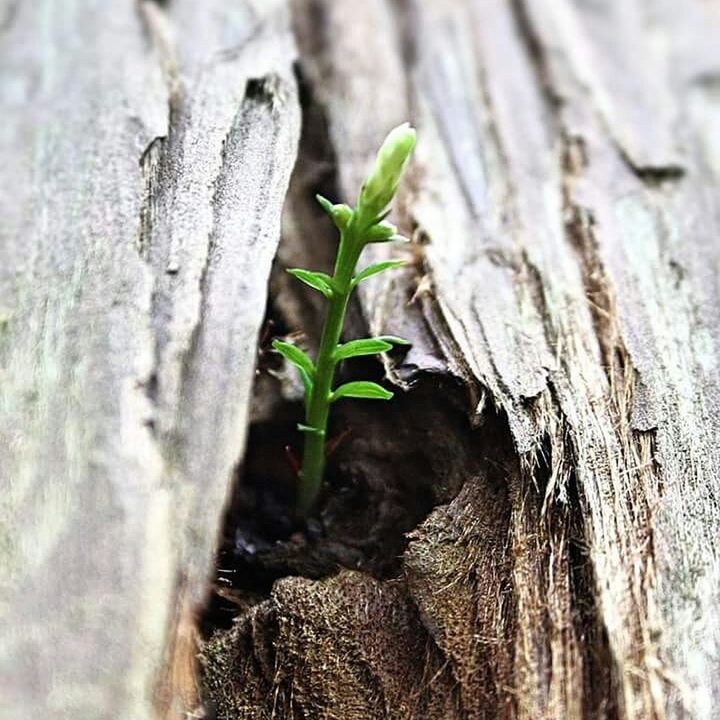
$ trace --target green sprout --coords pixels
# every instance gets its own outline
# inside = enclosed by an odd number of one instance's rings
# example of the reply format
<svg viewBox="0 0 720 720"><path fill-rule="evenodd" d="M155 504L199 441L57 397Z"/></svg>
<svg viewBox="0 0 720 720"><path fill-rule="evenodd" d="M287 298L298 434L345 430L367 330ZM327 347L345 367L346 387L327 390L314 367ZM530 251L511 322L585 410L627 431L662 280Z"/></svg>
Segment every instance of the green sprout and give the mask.
<svg viewBox="0 0 720 720"><path fill-rule="evenodd" d="M325 445L330 405L343 397L388 400L394 395L376 383L368 381L349 382L333 388L335 370L338 363L352 357L372 355L390 350L395 344L408 344L405 340L393 336L359 339L339 344L350 294L360 282L383 271L404 265L403 260L386 260L371 265L355 275L356 265L365 246L370 243L404 240L395 226L385 220L390 211L388 207L396 192L402 174L416 143L416 132L407 122L390 131L379 150L373 167L360 192L356 209L344 204L334 204L318 194L317 199L322 208L330 217L340 233L339 243L333 275L301 269L288 269L289 273L326 297L328 305L319 348L315 362L299 347L279 340L273 341L273 348L298 368L305 389L305 422L297 426L305 434L302 467L299 474L297 510L304 517L312 508L320 492L326 460Z"/></svg>

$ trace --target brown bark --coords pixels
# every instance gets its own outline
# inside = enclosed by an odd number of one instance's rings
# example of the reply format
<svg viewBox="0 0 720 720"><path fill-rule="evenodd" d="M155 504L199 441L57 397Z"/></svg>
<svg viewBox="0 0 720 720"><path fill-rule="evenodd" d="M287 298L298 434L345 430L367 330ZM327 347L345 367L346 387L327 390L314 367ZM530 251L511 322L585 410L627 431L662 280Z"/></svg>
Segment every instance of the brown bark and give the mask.
<svg viewBox="0 0 720 720"><path fill-rule="evenodd" d="M237 463L245 456L245 479L270 465L261 432L292 412L298 391L283 370L259 373L249 407L255 352L284 199L283 236L270 286L271 313L282 326L315 342L321 304L282 276L284 265L327 269L334 238L311 202L314 191L351 202L378 143L390 127L408 118L418 127L419 145L394 218L414 241L409 249L374 247L375 256L405 252L411 267L364 284L348 332L391 332L413 341L407 356L383 359L387 377L400 390L391 407L342 410L354 431L328 482L351 478L361 489L356 524L331 493L322 510L339 551L279 562L272 587L254 588L235 577L238 621L202 647L205 709L221 718L485 718L710 719L720 701L718 359L720 261L719 12L710 2L535 0L309 0L199 4L174 0L131 7L118 1L57 14L27 1L8 5L0 22L3 108L0 256L0 458L2 462L0 708L7 717L179 717L195 708L197 618L211 585L213 554ZM294 177L286 194L302 110L304 125Z"/></svg>

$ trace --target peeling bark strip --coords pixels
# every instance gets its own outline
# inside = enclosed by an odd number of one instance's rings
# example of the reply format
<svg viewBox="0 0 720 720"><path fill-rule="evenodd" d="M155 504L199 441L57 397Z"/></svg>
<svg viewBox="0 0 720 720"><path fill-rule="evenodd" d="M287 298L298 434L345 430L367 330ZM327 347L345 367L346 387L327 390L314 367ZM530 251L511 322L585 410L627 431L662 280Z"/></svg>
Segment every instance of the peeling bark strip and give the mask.
<svg viewBox="0 0 720 720"><path fill-rule="evenodd" d="M409 117L420 130L413 189L401 199L400 223L415 234L412 271L362 285L360 320L373 331L414 339L403 364L386 368L401 387L428 372L461 378L472 392L481 464L468 470L462 490L412 531L397 579L381 580L348 570L322 581L287 577L204 649L208 698L224 718L464 718L711 719L720 705L720 449L720 402L717 339L720 335L720 52L720 15L710 2L535 0L275 0L42 3L19 0L0 10L0 156L0 526L0 716L11 718L179 718L195 708L195 612L203 596L232 469L242 454L257 334L299 127L290 9L309 93L301 171L289 196L287 234L280 261L299 251L321 258L324 249L306 244L311 216L303 202L316 182L335 183L338 196L353 194L386 130ZM309 309L283 296L277 302L287 317ZM323 142L324 156L311 156L315 138ZM307 176L330 158L317 181Z"/></svg>
<svg viewBox="0 0 720 720"><path fill-rule="evenodd" d="M718 371L720 232L720 159L716 138L720 15L707 3L626 2L419 0L366 2L295 0L295 20L304 76L324 114L341 196L353 193L384 130L409 116L420 131L414 191L406 193L402 216L422 243L419 263L427 274L399 284L367 283L361 300L371 332L393 332L415 340L405 365L389 370L403 384L427 368L437 372L437 346L446 352L445 372L464 377L478 389L480 423L489 400L507 415L517 467L505 466L504 527L484 525L485 505L495 506L487 485L475 496L474 479L450 506L438 508L410 538L398 606L410 601L420 612L412 633L426 637L429 649L405 678L409 693L427 661L451 674L455 691L447 718L713 718L720 703L720 565L718 551L720 476ZM305 632L335 600L338 582L359 601L377 581L348 582L341 577L312 587L315 600L307 607L307 585L287 581L209 646L206 662L220 717L435 717L429 708L447 698L442 680L419 707L372 704L384 687L362 628L351 629L344 671L353 674L353 706L334 671L318 679L311 669L341 637ZM271 642L275 652L268 666L251 662ZM316 683L312 704L305 689L311 675ZM371 615L372 628L387 627L382 616ZM217 651L237 654L223 666ZM492 445L485 451L489 468L496 459ZM279 627L285 613L292 613L293 624Z"/></svg>
<svg viewBox="0 0 720 720"><path fill-rule="evenodd" d="M250 2L172 2L13 3L0 28L2 129L0 183L0 487L0 717L117 718L183 717L195 708L192 697L194 644L193 615L204 596L217 530L233 467L243 451L246 410L270 265L278 241L280 211L294 158L299 122L292 66L294 47L284 3Z"/></svg>

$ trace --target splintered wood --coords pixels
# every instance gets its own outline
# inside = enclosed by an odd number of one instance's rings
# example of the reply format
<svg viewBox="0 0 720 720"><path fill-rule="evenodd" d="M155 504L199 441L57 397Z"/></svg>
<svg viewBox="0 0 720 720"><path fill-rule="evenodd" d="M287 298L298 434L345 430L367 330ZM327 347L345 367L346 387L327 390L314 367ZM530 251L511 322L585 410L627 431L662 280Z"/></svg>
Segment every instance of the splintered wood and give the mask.
<svg viewBox="0 0 720 720"><path fill-rule="evenodd" d="M194 620L206 596L225 501L243 452L256 348L286 198L281 262L328 257L308 209L317 180L317 143L332 166L337 201L351 201L386 130L408 118L418 129L419 145L394 218L415 241L409 249L373 246L368 263L398 253L412 261L408 270L367 280L359 291L365 331L402 335L414 343L401 364L385 360L389 379L412 394L412 381L430 371L468 386L485 462L450 503L436 509L410 534L399 576L387 581L349 570L327 579L286 578L203 649L205 704L221 718L608 719L713 719L720 704L720 391L717 344L720 328L720 15L711 2L536 0L326 0L114 2L57 8L22 0L0 7L1 106L0 229L0 716L11 718L180 718L197 709ZM277 304L288 319L317 311L292 299L284 286ZM304 137L298 154L301 85Z"/></svg>

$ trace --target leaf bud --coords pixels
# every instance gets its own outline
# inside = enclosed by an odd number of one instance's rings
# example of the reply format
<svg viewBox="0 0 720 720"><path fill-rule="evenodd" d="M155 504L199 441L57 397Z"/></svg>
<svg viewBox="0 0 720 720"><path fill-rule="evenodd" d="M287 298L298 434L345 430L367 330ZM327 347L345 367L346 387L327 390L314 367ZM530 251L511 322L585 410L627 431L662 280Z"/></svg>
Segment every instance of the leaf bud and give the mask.
<svg viewBox="0 0 720 720"><path fill-rule="evenodd" d="M328 199L317 193L316 198L318 202L327 215L332 219L337 228L341 231L345 230L353 216L353 210L346 204L333 204Z"/></svg>
<svg viewBox="0 0 720 720"><path fill-rule="evenodd" d="M379 150L373 167L361 190L358 202L358 209L362 212L363 216L374 219L382 213L395 195L400 179L416 143L416 131L407 122L391 130Z"/></svg>
<svg viewBox="0 0 720 720"><path fill-rule="evenodd" d="M387 242L397 234L397 229L395 225L386 221L383 221L372 226L368 231L366 237L366 242Z"/></svg>

